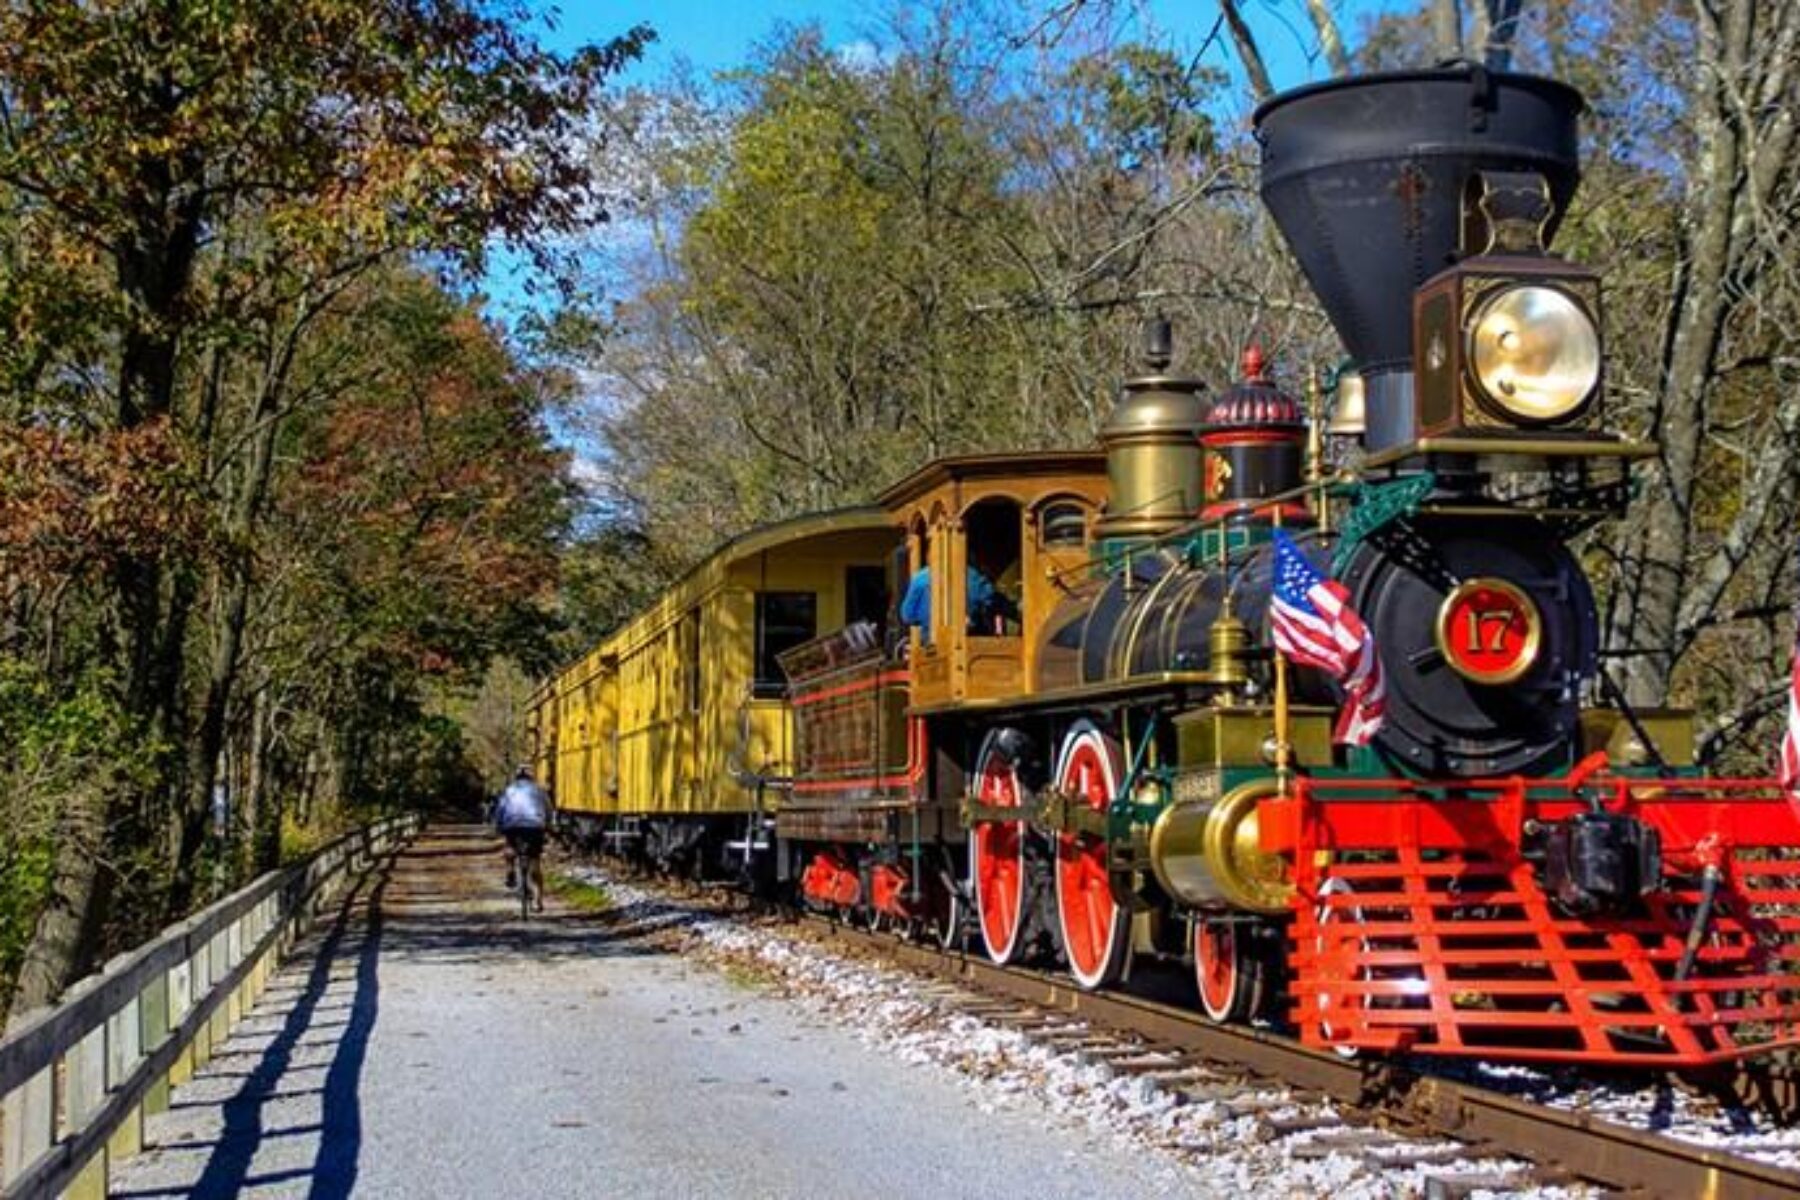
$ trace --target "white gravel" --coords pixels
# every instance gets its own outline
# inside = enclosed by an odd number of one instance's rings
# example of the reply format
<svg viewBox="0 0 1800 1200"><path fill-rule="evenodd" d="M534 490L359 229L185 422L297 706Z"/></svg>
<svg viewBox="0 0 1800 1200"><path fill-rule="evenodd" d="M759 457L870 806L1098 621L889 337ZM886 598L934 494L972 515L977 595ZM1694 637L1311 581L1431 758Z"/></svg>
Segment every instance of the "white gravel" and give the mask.
<svg viewBox="0 0 1800 1200"><path fill-rule="evenodd" d="M1800 1170L1800 1127L1782 1125L1767 1114L1651 1079L1638 1084L1627 1081L1597 1083L1555 1075L1523 1065L1481 1065L1462 1076L1483 1086L1528 1098L1533 1102L1582 1113L1628 1127L1716 1149L1786 1169Z"/></svg>
<svg viewBox="0 0 1800 1200"><path fill-rule="evenodd" d="M633 920L685 923L694 943L690 954L727 970L746 971L791 1002L854 1033L863 1043L902 1062L950 1074L972 1093L981 1111L1040 1113L1115 1141L1130 1152L1162 1155L1191 1169L1200 1195L1255 1195L1259 1197L1332 1197L1344 1200L1422 1195L1432 1176L1503 1176L1526 1166L1511 1160L1462 1158L1421 1166L1371 1166L1361 1154L1334 1153L1318 1159L1296 1157L1295 1152L1330 1129L1272 1137L1265 1120L1339 1117L1330 1105L1296 1100L1277 1087L1247 1090L1233 1101L1260 1099L1270 1105L1257 1114L1241 1116L1219 1100L1193 1101L1145 1076L1127 1074L958 1010L955 1002L934 998L915 976L847 960L768 924L705 916L593 867L578 867L565 874L606 889L618 912ZM1581 1189L1537 1188L1507 1193L1548 1200L1588 1194ZM1442 1152L1451 1143L1414 1141L1407 1149Z"/></svg>

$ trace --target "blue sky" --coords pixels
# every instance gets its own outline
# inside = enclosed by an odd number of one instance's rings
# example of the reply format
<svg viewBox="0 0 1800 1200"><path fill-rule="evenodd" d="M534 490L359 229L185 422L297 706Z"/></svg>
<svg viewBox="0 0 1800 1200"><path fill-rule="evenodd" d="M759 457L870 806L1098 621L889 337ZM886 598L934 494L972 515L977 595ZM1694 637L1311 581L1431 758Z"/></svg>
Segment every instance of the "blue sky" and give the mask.
<svg viewBox="0 0 1800 1200"><path fill-rule="evenodd" d="M538 13L554 21L554 28L534 30L547 44L566 50L604 41L641 22L649 24L658 35L643 57L624 72L619 83L652 87L684 64L701 78L746 64L759 44L769 40L779 27L817 23L829 45L846 49L884 40L884 16L892 11L892 0L587 0L525 0ZM1314 36L1299 0L1249 0L1242 7L1259 40L1276 88L1292 87L1329 74L1313 54ZM1220 25L1216 0L1150 0L1148 11L1156 39L1190 55L1205 47L1204 60L1242 79L1237 57ZM530 268L519 256L498 248L484 282L492 314L507 322L543 304L526 286ZM1363 18L1385 10L1415 8L1418 0L1336 0L1333 6L1346 38L1354 47ZM1049 13L1059 0L995 0L1015 4L1025 14ZM914 1L911 7L928 9L930 4Z"/></svg>
<svg viewBox="0 0 1800 1200"><path fill-rule="evenodd" d="M541 11L556 9L558 27L547 40L563 48L603 40L641 21L650 24L658 32L658 42L626 78L633 83L652 83L682 57L703 73L741 65L756 43L766 38L778 24L819 23L830 43L846 45L877 35L886 5L850 0L649 0L567 0L559 4L536 4ZM1243 8L1260 41L1277 88L1287 88L1324 75L1321 65L1307 61L1312 37L1299 0L1250 0ZM1200 48L1214 28L1220 12L1213 0L1153 0L1148 7L1154 22L1189 52ZM1407 0L1337 0L1333 6L1347 39L1354 43L1363 16L1377 12L1417 7ZM1235 72L1236 61L1223 34L1207 53L1208 61ZM1024 11L1049 11L1054 0L1015 0Z"/></svg>

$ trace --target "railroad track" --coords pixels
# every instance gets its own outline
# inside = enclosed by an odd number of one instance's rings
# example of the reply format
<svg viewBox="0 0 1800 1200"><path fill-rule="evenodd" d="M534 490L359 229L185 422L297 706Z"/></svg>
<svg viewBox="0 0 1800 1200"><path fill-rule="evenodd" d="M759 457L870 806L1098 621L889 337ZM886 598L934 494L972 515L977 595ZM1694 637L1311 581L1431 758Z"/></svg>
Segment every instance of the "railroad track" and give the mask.
<svg viewBox="0 0 1800 1200"><path fill-rule="evenodd" d="M819 939L872 953L1017 1008L1018 1021L1054 1038L1057 1018L1090 1031L1136 1039L1136 1056L1106 1053L1112 1070L1155 1074L1202 1098L1214 1099L1244 1071L1352 1109L1367 1123L1311 1139L1308 1153L1338 1150L1388 1162L1381 1148L1421 1134L1452 1139L1470 1148L1465 1158L1514 1156L1537 1165L1529 1178L1447 1178L1439 1193L1449 1197L1478 1189L1581 1181L1628 1193L1730 1200L1800 1197L1800 1173L1574 1111L1540 1105L1506 1093L1419 1071L1391 1060L1346 1059L1261 1030L1213 1024L1186 1009L1136 996L1082 991L1047 971L996 965L982 957L938 949L807 914L803 922ZM1735 1083L1736 1091L1777 1087L1792 1096L1791 1076L1762 1072ZM1297 1131L1271 1121L1274 1134ZM977 1013L1003 1019L1005 1009Z"/></svg>
<svg viewBox="0 0 1800 1200"><path fill-rule="evenodd" d="M1306 1136L1288 1152L1297 1159L1343 1152L1372 1166L1401 1168L1497 1159L1523 1160L1533 1165L1525 1172L1482 1171L1432 1176L1427 1195L1447 1200L1477 1192L1581 1182L1626 1194L1737 1200L1800 1196L1800 1172L1436 1074L1393 1060L1347 1059L1263 1030L1212 1024L1187 1008L1133 995L1083 992L1052 971L995 965L984 957L909 941L893 933L871 931L813 914L800 915L801 928L816 942L885 961L935 981L928 994L958 1011L1022 1032L1033 1041L1102 1063L1119 1075L1142 1075L1192 1101L1215 1100L1237 1115L1255 1116L1265 1137ZM1710 1090L1732 1092L1745 1101L1792 1112L1799 1089L1785 1067L1744 1072ZM732 891L664 879L655 884L727 919L771 911ZM1255 1098L1252 1080L1282 1085L1305 1099L1330 1101L1343 1118L1280 1115L1294 1102ZM1421 1139L1456 1142L1456 1147L1417 1148Z"/></svg>

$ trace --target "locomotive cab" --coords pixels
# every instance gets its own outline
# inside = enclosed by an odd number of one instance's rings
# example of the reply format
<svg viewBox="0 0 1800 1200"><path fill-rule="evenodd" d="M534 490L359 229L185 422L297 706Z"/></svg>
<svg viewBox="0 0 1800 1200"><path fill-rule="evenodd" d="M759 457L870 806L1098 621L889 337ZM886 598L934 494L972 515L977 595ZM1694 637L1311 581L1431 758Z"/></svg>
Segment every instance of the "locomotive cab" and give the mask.
<svg viewBox="0 0 1800 1200"><path fill-rule="evenodd" d="M1077 582L1086 565L1088 532L1106 494L1105 459L1100 453L1075 451L953 457L936 461L888 489L879 499L907 533L908 576L928 588L927 624L910 626L907 635L914 710L923 714L955 705L989 702L1025 693L1035 665L1039 632L1062 594Z"/></svg>

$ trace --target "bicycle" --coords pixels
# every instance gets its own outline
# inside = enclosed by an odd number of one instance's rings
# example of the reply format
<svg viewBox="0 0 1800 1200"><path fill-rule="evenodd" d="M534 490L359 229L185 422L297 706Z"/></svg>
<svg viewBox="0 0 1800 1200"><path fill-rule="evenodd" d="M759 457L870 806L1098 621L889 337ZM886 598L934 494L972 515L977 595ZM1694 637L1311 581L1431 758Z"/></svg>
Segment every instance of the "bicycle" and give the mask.
<svg viewBox="0 0 1800 1200"><path fill-rule="evenodd" d="M516 878L521 920L529 920L536 902L541 912L542 895L534 886L536 876L539 871L543 850L542 834L538 831L517 831L506 835L508 844L513 854L513 871ZM531 832L538 832L538 838L530 836Z"/></svg>

